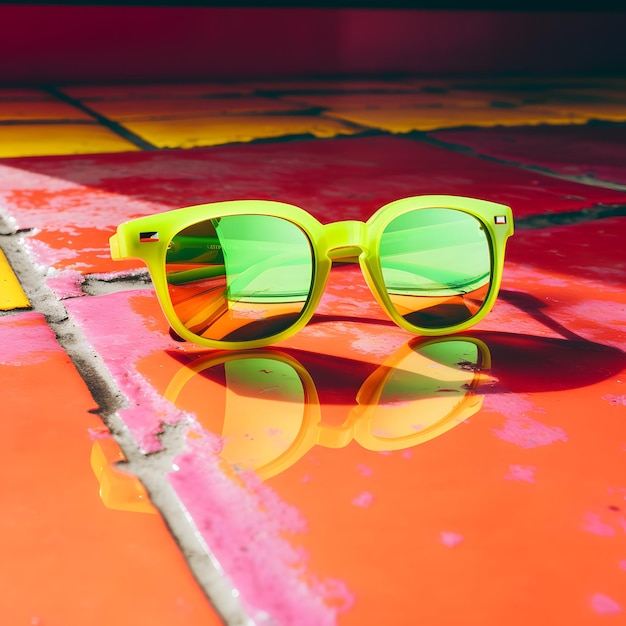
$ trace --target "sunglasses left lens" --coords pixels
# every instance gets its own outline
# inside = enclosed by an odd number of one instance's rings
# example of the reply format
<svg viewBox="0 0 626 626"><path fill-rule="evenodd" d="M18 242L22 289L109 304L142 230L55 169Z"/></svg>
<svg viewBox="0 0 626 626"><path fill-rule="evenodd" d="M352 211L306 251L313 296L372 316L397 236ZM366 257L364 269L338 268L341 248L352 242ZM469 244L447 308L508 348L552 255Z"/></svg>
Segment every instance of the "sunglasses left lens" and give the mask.
<svg viewBox="0 0 626 626"><path fill-rule="evenodd" d="M204 220L181 230L170 241L166 255L166 273L170 300L180 322L195 335L217 341L250 341L273 337L294 325L301 316L310 295L313 277L313 253L308 237L298 226L289 221L278 217L261 215L233 215Z"/></svg>

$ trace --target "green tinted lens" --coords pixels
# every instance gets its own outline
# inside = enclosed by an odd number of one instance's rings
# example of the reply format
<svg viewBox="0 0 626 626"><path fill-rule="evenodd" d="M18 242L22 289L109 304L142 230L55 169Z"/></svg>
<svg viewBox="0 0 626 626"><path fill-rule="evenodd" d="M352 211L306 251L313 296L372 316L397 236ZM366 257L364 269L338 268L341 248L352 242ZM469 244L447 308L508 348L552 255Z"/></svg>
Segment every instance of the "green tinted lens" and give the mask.
<svg viewBox="0 0 626 626"><path fill-rule="evenodd" d="M271 337L289 328L300 318L310 294L313 276L313 257L310 243L305 233L293 223L278 217L259 215L236 215L215 218L197 223L183 230L172 238L166 254L166 273L170 298L177 317L187 329L197 335L214 340L235 341L247 341Z"/></svg>
<svg viewBox="0 0 626 626"><path fill-rule="evenodd" d="M453 326L469 320L481 309L489 292L491 277L491 254L488 236L481 222L473 216L458 210L443 208L427 208L408 212L392 220L383 231L380 246L380 261L384 283L392 304L398 313L412 325L430 330Z"/></svg>

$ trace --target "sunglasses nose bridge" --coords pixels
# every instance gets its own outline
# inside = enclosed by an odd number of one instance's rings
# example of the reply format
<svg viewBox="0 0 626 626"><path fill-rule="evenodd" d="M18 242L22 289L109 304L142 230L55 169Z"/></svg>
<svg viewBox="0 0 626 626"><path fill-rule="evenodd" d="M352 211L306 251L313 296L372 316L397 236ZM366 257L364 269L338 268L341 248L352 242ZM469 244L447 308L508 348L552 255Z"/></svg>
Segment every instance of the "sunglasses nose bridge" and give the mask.
<svg viewBox="0 0 626 626"><path fill-rule="evenodd" d="M328 256L331 260L338 260L359 257L361 253L367 250L367 225L363 222L355 220L348 220L332 223L324 226L325 243Z"/></svg>

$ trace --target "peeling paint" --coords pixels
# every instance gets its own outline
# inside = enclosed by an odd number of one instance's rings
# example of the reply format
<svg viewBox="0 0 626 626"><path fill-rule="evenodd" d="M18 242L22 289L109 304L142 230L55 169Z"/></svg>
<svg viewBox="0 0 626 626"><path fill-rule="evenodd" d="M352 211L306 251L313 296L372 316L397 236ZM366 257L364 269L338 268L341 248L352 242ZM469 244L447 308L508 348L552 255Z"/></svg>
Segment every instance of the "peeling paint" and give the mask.
<svg viewBox="0 0 626 626"><path fill-rule="evenodd" d="M354 506L366 508L372 505L374 501L374 496L372 493L365 491L360 494L353 499L352 503Z"/></svg>
<svg viewBox="0 0 626 626"><path fill-rule="evenodd" d="M69 270L57 271L51 268L46 281L47 284L60 299L79 297L85 295L82 289L82 285L85 281L82 273L76 270Z"/></svg>
<svg viewBox="0 0 626 626"><path fill-rule="evenodd" d="M459 545L463 542L464 538L461 534L453 532L445 531L440 532L440 539L442 543L446 546L451 548Z"/></svg>
<svg viewBox="0 0 626 626"><path fill-rule="evenodd" d="M613 599L607 595L602 593L596 593L591 598L591 605L593 610L597 613L603 615L612 615L621 613L622 609L621 605Z"/></svg>
<svg viewBox="0 0 626 626"><path fill-rule="evenodd" d="M131 215L136 216L166 210L173 207L157 202L147 201L107 191L97 186L97 180L93 179L90 168L84 169L84 174L89 174L90 180L84 184L74 182L80 167L70 162L71 172L63 173L63 164L59 162L59 171L51 161L48 174L38 173L32 168L24 169L0 163L0 200L14 217L20 228L40 228L48 230L60 230L70 227L87 227L103 230L110 229L126 219ZM100 170L100 176L104 177L104 170Z"/></svg>
<svg viewBox="0 0 626 626"><path fill-rule="evenodd" d="M303 551L292 546L287 537L307 531L307 524L296 509L281 501L275 492L249 472L231 478L222 471L213 440L205 433L200 433L188 440L187 451L175 459L178 469L169 478L199 531L240 593L243 601L252 615L266 615L279 624L298 624L304 626L334 626L337 622L338 614L352 606L353 599L344 582L331 579L319 579L307 571L307 556Z"/></svg>
<svg viewBox="0 0 626 626"><path fill-rule="evenodd" d="M615 406L626 406L626 394L622 395L608 394L602 396L603 400L607 401L610 405Z"/></svg>
<svg viewBox="0 0 626 626"><path fill-rule="evenodd" d="M567 442L567 437L564 430L559 427L549 427L529 417L523 416L508 418L502 429L493 429L492 432L502 439L524 448L532 448L540 446L549 445L558 442Z"/></svg>
<svg viewBox="0 0 626 626"><path fill-rule="evenodd" d="M509 465L509 473L504 476L505 479L520 482L535 483L536 466Z"/></svg>
<svg viewBox="0 0 626 626"><path fill-rule="evenodd" d="M77 298L66 301L67 309L89 337L92 345L103 357L111 374L121 390L135 406L119 411L143 452L153 452L162 448L158 438L162 424L189 421L193 417L177 408L161 396L147 380L137 370L135 364L143 357L152 352L176 347L175 343L165 332L158 332L155 327L149 326L145 318L137 315L132 309L134 298L153 298L152 294L131 291L98 297Z"/></svg>
<svg viewBox="0 0 626 626"><path fill-rule="evenodd" d="M361 475L366 477L370 476L374 473L373 472L372 468L368 466L363 464L359 464L358 466L358 470Z"/></svg>
<svg viewBox="0 0 626 626"><path fill-rule="evenodd" d="M582 525L584 530L590 533L600 536L615 536L615 530L612 526L601 520L598 514L590 512L586 514Z"/></svg>
<svg viewBox="0 0 626 626"><path fill-rule="evenodd" d="M0 352L0 366L16 367L44 362L48 359L51 352L62 352L62 348L57 343L54 334L45 322L44 318L41 314L34 312L25 312L15 316L0 317L0 327L2 334L2 346Z"/></svg>
<svg viewBox="0 0 626 626"><path fill-rule="evenodd" d="M505 420L503 427L498 429L490 429L494 434L501 439L524 448L531 448L548 445L558 442L566 442L568 438L564 430L557 426L547 426L526 414L532 412L546 413L522 394L505 394L485 395L483 406L504 416Z"/></svg>

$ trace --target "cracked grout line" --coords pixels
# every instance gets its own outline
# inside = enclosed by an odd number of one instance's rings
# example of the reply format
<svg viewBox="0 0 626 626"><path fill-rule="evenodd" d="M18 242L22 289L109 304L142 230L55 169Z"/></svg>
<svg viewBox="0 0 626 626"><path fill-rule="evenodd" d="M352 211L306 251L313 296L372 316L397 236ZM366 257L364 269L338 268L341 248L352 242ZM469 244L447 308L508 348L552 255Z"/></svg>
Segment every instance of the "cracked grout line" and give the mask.
<svg viewBox="0 0 626 626"><path fill-rule="evenodd" d="M259 138L244 142L228 142L219 146L245 144L268 143L287 143L296 141L353 138L372 136L390 136L410 138L448 150L499 164L524 170L575 183L618 191L626 191L626 185L598 179L590 176L561 174L547 168L483 154L471 148L432 137L430 133L482 128L482 126L462 125L451 127L438 128L427 131L414 130L398 133L371 126L332 117L332 110L324 107L313 107L309 109L291 112L279 111L265 111L251 114L261 117L268 115L278 117L286 114L309 115L313 112L318 117L325 120L340 121L354 132L347 136L340 134L325 138L310 133L282 135L278 137ZM56 98L88 114L94 120L81 122L87 125L97 122L144 151L162 150L120 124L95 111L82 101L66 94L55 85L42 88ZM261 95L280 101L293 92L281 90L267 90L253 90L252 95ZM624 126L624 122L615 122L592 119L576 126L587 126L596 124L618 126ZM205 99L223 97L223 93L200 96ZM252 113L231 113L223 112L228 118ZM72 123L70 120L54 120L56 124ZM251 94L236 94L243 100ZM199 96L186 96L182 99L195 98ZM194 148L204 148L213 146L194 146ZM35 120L34 124L48 122ZM22 123L10 120L9 124ZM182 148L176 147L169 150L178 150ZM371 92L358 91L359 94ZM323 93L316 90L312 93Z"/></svg>
<svg viewBox="0 0 626 626"><path fill-rule="evenodd" d="M595 178L590 176L561 174L545 167L522 163L516 161L488 155L479 152L472 148L432 137L430 133L435 132L456 131L470 129L474 130L478 127L467 127L460 127L440 129L430 131L412 131L404 135L437 147L497 164L513 167L558 179L585 185L617 191L626 191L626 184L615 183Z"/></svg>
<svg viewBox="0 0 626 626"><path fill-rule="evenodd" d="M49 94L71 106L82 111L90 116L101 125L138 148L144 151L150 151L157 150L156 146L141 137L120 124L95 111L80 101L66 94L61 90L54 86L48 86L45 89Z"/></svg>
<svg viewBox="0 0 626 626"><path fill-rule="evenodd" d="M24 247L21 234L9 235L10 223L0 213L0 230L5 234L0 239L2 249L31 303L31 310L41 314L78 371L98 406L97 413L111 432L127 459L124 465L141 480L187 562L192 573L211 604L227 626L249 626L253 623L244 610L239 600L238 593L226 576L219 563L194 526L191 518L165 475L172 470L172 459L183 450L184 442L181 432L187 424L164 425L161 439L163 450L147 455L141 452L118 412L128 406L128 400L118 387L102 358L89 344L81 329L71 318L61 299L45 284L45 271L34 264Z"/></svg>
<svg viewBox="0 0 626 626"><path fill-rule="evenodd" d="M617 217L626 217L626 204L613 204L609 205L599 204L589 208L585 208L574 211L565 211L558 213L552 213L538 214L517 218L515 221L515 227L519 229L533 230L543 229L558 226L564 226L573 225Z"/></svg>

